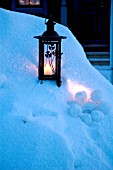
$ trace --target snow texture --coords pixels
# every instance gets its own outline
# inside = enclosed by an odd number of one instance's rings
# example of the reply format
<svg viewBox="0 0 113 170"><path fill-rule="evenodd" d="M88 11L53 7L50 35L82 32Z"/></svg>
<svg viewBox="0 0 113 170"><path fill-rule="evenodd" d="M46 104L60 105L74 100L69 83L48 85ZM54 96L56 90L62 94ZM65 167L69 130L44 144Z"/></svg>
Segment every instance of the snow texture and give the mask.
<svg viewBox="0 0 113 170"><path fill-rule="evenodd" d="M112 135L113 131L113 87L89 62L81 45L68 28L62 25L58 24L55 25L55 29L60 35L67 36L67 39L62 41L62 66L61 70L62 84L60 88L57 87L55 81L44 81L42 82L38 80L38 64L39 60L38 41L32 37L38 35L42 35L46 28L45 23L45 18L36 17L31 15L8 11L0 8L0 170L83 170L113 170L113 139Z"/></svg>
<svg viewBox="0 0 113 170"><path fill-rule="evenodd" d="M102 95L100 90L93 90L91 94L91 100L96 103L99 103L102 99Z"/></svg>
<svg viewBox="0 0 113 170"><path fill-rule="evenodd" d="M87 98L87 93L84 91L80 91L82 92L77 92L75 95L75 100L78 104L82 105L86 102Z"/></svg>

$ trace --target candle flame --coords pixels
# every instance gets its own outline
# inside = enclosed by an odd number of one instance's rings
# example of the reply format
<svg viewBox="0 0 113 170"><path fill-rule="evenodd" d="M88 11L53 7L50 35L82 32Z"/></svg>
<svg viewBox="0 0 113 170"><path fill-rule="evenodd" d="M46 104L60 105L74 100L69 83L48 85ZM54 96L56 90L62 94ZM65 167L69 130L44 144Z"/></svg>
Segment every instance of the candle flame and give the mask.
<svg viewBox="0 0 113 170"><path fill-rule="evenodd" d="M46 64L44 67L44 75L52 75L52 70L49 64Z"/></svg>

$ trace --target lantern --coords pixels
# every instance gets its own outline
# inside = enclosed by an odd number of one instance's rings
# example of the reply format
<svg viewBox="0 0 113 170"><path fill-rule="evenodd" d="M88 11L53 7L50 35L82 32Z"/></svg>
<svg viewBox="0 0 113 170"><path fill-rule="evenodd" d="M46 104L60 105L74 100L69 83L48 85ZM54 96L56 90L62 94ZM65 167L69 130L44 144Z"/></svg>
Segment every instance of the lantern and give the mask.
<svg viewBox="0 0 113 170"><path fill-rule="evenodd" d="M54 30L54 25L56 24L52 19L52 17L50 17L48 21L45 23L47 26L47 30L40 36L33 37L39 39L39 71L39 80L56 80L57 86L60 87L61 85L61 54L62 56L61 49L61 40L67 38L64 36L59 36L57 32L55 31Z"/></svg>

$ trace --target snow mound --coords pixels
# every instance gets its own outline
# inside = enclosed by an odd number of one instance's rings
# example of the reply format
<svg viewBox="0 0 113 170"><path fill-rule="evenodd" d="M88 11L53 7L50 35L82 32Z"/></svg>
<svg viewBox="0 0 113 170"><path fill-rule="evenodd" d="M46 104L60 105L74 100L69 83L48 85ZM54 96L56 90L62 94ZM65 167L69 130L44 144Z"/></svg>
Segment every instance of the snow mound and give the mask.
<svg viewBox="0 0 113 170"><path fill-rule="evenodd" d="M0 134L2 135L2 139L0 141L0 148L2 145L2 149L0 149L0 155L3 155L2 156L0 160L0 169L8 170L10 169L15 170L13 169L20 170L41 170L50 169L55 170L60 169L64 170L69 169L74 170L74 157L65 141L65 140L62 135L44 125L37 121L38 122L27 120L27 122L23 122L20 118L14 117L13 118L7 117L7 127L5 122L3 120L1 125L5 132L5 136L3 133L4 132L0 130Z"/></svg>
<svg viewBox="0 0 113 170"><path fill-rule="evenodd" d="M73 102L71 103L70 103L68 112L69 112L70 115L75 118L79 117L82 113L82 109L81 106L74 102Z"/></svg>
<svg viewBox="0 0 113 170"><path fill-rule="evenodd" d="M85 112L92 113L90 112L94 110L96 106L94 102L89 101L85 103L82 107L83 112Z"/></svg>
<svg viewBox="0 0 113 170"><path fill-rule="evenodd" d="M69 29L59 24L55 24L55 29L60 35L67 36L66 40L62 41L62 59L61 72L62 84L60 88L56 87L56 82L52 81L46 81L40 82L38 79L38 66L39 58L38 41L32 37L40 35L45 31L45 19L42 18L20 13L8 11L0 8L0 89L0 170L72 170L76 169L81 170L113 170L113 142L112 138L113 126L113 109L112 105L113 97L113 86L95 69L92 66L87 59L83 49L81 45L73 35Z"/></svg>
<svg viewBox="0 0 113 170"><path fill-rule="evenodd" d="M102 94L100 90L93 90L91 94L91 98L90 98L93 102L98 103L102 100Z"/></svg>
<svg viewBox="0 0 113 170"><path fill-rule="evenodd" d="M87 93L84 91L80 91L82 92L77 92L75 95L75 100L78 104L82 105L86 102L87 98Z"/></svg>
<svg viewBox="0 0 113 170"><path fill-rule="evenodd" d="M111 113L111 108L108 102L104 101L101 101L97 106L96 108L104 113L105 115Z"/></svg>
<svg viewBox="0 0 113 170"><path fill-rule="evenodd" d="M98 110L95 110L91 112L92 119L97 122L102 120L104 116L103 112L102 112Z"/></svg>
<svg viewBox="0 0 113 170"><path fill-rule="evenodd" d="M75 96L74 100L73 100L69 102L68 101L69 107L68 112L70 116L75 117L75 118L80 117L82 121L88 125L92 125L90 124L94 122L93 121L99 122L99 121L103 120L104 116L104 114L106 115L111 112L111 108L109 104L106 102L102 101L102 95L101 91L96 89L97 90L94 90L90 93L90 97L87 101L87 93L85 91L81 91L76 93Z"/></svg>
<svg viewBox="0 0 113 170"><path fill-rule="evenodd" d="M80 116L82 117L80 117L83 122L88 125L91 125L92 121L92 118L90 114L89 113L85 113Z"/></svg>

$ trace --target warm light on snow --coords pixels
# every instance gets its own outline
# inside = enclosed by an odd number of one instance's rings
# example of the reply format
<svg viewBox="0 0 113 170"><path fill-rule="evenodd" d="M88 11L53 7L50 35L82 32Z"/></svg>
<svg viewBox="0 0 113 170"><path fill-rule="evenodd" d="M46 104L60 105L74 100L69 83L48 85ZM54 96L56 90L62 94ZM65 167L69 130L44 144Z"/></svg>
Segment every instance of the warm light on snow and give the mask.
<svg viewBox="0 0 113 170"><path fill-rule="evenodd" d="M72 81L69 79L67 80L68 88L69 92L71 93L73 97L74 97L77 92L80 92L85 91L87 94L87 100L90 100L91 89L84 86L74 81Z"/></svg>
<svg viewBox="0 0 113 170"><path fill-rule="evenodd" d="M28 71L36 76L38 75L38 69L36 65L29 61L28 60L25 64L25 66Z"/></svg>

